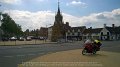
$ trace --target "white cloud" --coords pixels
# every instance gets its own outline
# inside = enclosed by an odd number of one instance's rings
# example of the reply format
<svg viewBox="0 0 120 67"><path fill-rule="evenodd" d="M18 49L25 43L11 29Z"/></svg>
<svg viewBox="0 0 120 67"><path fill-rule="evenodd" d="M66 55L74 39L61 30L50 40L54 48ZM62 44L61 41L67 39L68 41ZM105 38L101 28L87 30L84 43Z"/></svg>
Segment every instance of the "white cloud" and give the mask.
<svg viewBox="0 0 120 67"><path fill-rule="evenodd" d="M71 14L62 13L63 17L63 21L65 22L69 22L71 26L82 26L84 25L88 27L92 26L93 27L97 27L95 28L99 27L103 27L103 24L106 23L108 25L110 25L114 23L115 25L120 26L120 9L116 9L110 12L107 12L95 13L88 16L78 17L70 15ZM51 11L42 11L34 12L24 11L14 10L10 10L10 13L9 11L5 11L5 12L9 12L11 17L15 20L15 22L21 25L23 29L23 30L28 29L36 29L44 26L44 28L47 24L49 27L49 24L53 24L54 22L55 13Z"/></svg>
<svg viewBox="0 0 120 67"><path fill-rule="evenodd" d="M72 5L73 6L78 6L83 7L87 7L87 4L83 2L74 0L74 1L71 2L66 4L68 6Z"/></svg>
<svg viewBox="0 0 120 67"><path fill-rule="evenodd" d="M37 29L41 27L41 26L45 26L44 27L48 24L52 23L53 25L54 19L54 13L53 13L50 11L41 11L35 12L23 11L15 10L12 10L8 11L3 11L7 13L9 12L10 16L16 21L16 23L21 25L23 29L23 30L28 29Z"/></svg>
<svg viewBox="0 0 120 67"><path fill-rule="evenodd" d="M22 0L0 0L0 2L10 4L21 4Z"/></svg>
<svg viewBox="0 0 120 67"><path fill-rule="evenodd" d="M103 24L106 23L107 25L116 24L118 26L120 26L120 9L116 9L111 12L104 12L88 15L90 16L85 16L81 18L80 17L80 22L82 22L86 25L88 26L99 27L103 27Z"/></svg>
<svg viewBox="0 0 120 67"><path fill-rule="evenodd" d="M109 26L111 26L113 24L117 25L115 26L120 26L120 9L116 9L111 12L105 12L90 14L89 16L77 17L70 15L66 14L62 14L64 15L64 19L65 21L69 21L71 26L79 26L84 25L88 27L92 27L91 26L95 28L99 27L103 27L103 23L104 25L105 23Z"/></svg>

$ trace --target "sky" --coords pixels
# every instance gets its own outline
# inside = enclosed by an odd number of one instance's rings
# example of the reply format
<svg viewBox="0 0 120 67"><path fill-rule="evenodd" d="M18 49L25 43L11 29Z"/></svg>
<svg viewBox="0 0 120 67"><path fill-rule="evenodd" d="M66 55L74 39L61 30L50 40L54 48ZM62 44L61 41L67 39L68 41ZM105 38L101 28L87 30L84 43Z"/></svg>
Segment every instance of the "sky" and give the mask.
<svg viewBox="0 0 120 67"><path fill-rule="evenodd" d="M70 26L74 27L77 26L84 26L88 27L99 28L103 27L103 24L108 24L106 25L111 26L113 24L117 25L115 26L120 26L120 0L59 0L60 4L60 6L61 14L63 15L63 19L64 23L67 22L69 22ZM55 16L56 13L58 8L58 0L0 0L0 5L1 3L0 10L4 13L8 13L17 24L21 25L21 26L24 32L27 29L31 29L29 30L36 29L40 29L40 27L49 27L54 24Z"/></svg>

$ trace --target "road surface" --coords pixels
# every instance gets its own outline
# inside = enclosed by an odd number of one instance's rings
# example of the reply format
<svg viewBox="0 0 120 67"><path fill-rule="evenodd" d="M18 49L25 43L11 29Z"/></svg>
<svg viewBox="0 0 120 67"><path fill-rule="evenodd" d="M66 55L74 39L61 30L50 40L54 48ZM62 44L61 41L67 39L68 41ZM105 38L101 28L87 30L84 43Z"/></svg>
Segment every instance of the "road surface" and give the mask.
<svg viewBox="0 0 120 67"><path fill-rule="evenodd" d="M83 44L84 43L80 41L80 42L65 43L61 43L55 44L57 43L53 44L47 44L33 45L35 44L31 45L27 45L15 46L0 46L0 67L17 67L17 65L22 63L23 62L28 61L39 56L43 56L43 55L56 52L61 51L65 51L74 49L78 49L82 48ZM120 41L106 41L104 42L103 43L103 44L101 48L101 50L106 51L116 52L120 52Z"/></svg>

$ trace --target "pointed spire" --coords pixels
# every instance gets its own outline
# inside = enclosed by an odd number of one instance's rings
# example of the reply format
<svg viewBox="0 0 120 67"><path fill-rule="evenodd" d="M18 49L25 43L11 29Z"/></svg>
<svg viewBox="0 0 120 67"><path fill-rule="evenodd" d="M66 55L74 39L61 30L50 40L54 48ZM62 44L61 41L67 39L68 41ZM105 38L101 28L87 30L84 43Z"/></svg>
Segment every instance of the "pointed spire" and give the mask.
<svg viewBox="0 0 120 67"><path fill-rule="evenodd" d="M59 2L60 4L59 0L58 1L58 14L60 14L60 11Z"/></svg>

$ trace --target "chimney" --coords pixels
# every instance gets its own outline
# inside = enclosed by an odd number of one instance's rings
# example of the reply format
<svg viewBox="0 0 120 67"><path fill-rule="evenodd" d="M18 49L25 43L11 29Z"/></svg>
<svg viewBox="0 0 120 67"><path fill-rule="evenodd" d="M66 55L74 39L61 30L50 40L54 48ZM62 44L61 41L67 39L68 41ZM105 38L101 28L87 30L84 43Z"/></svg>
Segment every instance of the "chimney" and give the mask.
<svg viewBox="0 0 120 67"><path fill-rule="evenodd" d="M92 29L92 27L89 28Z"/></svg>
<svg viewBox="0 0 120 67"><path fill-rule="evenodd" d="M104 29L106 26L106 24L104 24Z"/></svg>
<svg viewBox="0 0 120 67"><path fill-rule="evenodd" d="M115 24L112 24L113 29L115 26Z"/></svg>
<svg viewBox="0 0 120 67"><path fill-rule="evenodd" d="M69 22L66 22L66 25L69 26Z"/></svg>
<svg viewBox="0 0 120 67"><path fill-rule="evenodd" d="M87 29L92 29L92 27L91 27Z"/></svg>

